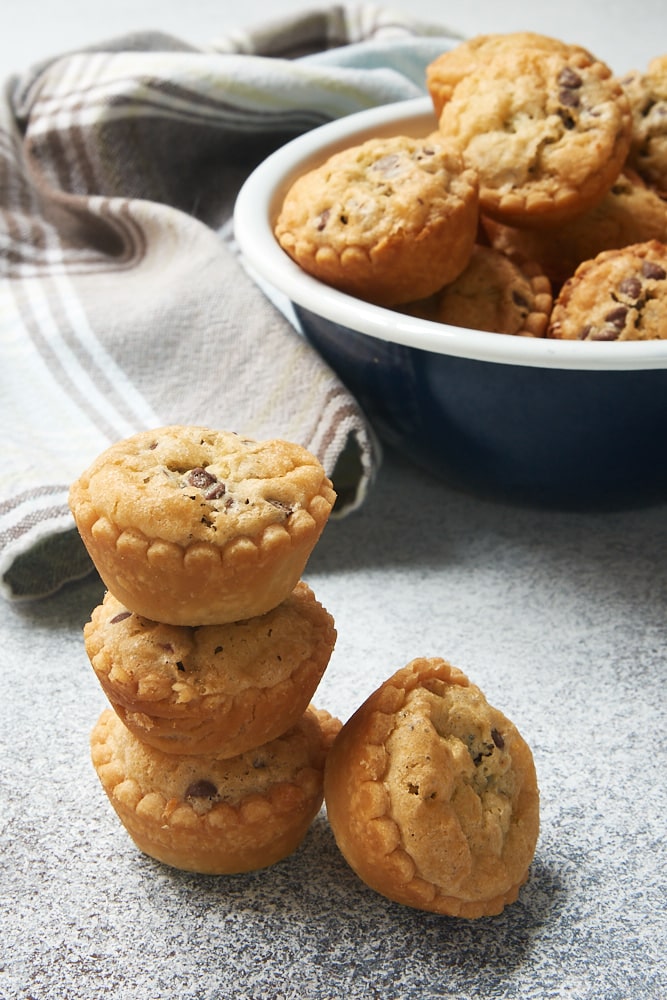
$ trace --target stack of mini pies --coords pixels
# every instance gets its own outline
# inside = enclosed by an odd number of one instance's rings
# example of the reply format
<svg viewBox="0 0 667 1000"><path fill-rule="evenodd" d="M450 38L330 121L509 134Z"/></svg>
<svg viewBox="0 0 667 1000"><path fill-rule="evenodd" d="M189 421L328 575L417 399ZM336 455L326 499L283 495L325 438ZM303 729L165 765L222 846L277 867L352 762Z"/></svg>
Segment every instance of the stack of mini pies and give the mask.
<svg viewBox="0 0 667 1000"><path fill-rule="evenodd" d="M111 804L139 849L176 868L212 874L252 871L274 863L296 850L323 801L323 764L341 723L310 703L336 644L335 622L300 576L333 506L335 494L320 464L307 450L284 441L259 442L203 427L175 426L139 433L105 450L70 488L70 505L79 531L108 591L84 628L85 651L112 707L103 711L91 734L92 761Z"/></svg>

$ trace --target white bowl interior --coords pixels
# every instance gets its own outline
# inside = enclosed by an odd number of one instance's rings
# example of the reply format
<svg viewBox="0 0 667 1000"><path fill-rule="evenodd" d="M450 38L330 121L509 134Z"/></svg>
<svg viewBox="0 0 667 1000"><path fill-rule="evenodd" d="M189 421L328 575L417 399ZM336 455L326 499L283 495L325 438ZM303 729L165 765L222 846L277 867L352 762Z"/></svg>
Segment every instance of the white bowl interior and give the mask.
<svg viewBox="0 0 667 1000"><path fill-rule="evenodd" d="M280 247L273 234L273 225L286 192L296 177L322 162L335 152L374 136L403 135L427 136L436 126L430 98L424 97L362 111L331 122L310 131L286 144L261 163L246 180L237 198L234 215L235 236L246 263L260 279L299 306L343 326L380 339L433 352L497 363L554 368L592 370L667 369L667 340L611 342L580 342L525 338L461 328L421 319L376 306L327 286L305 273Z"/></svg>

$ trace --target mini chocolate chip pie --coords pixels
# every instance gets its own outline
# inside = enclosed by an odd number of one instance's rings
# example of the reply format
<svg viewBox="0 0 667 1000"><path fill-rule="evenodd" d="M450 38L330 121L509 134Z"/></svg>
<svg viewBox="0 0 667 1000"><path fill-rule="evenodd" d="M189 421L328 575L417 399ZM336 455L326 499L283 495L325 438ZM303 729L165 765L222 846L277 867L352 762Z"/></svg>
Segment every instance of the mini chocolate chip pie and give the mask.
<svg viewBox="0 0 667 1000"><path fill-rule="evenodd" d="M460 276L429 299L407 305L400 311L433 321L466 328L525 337L543 337L547 328L553 302L550 281L539 264L533 261L518 262L492 247L475 245L469 264Z"/></svg>
<svg viewBox="0 0 667 1000"><path fill-rule="evenodd" d="M222 759L214 756L166 754L137 739L110 708L103 711L91 733L91 752L94 768L114 810L140 851L175 868L207 874L231 874L257 870L278 862L296 850L321 806L323 795L323 769L328 750L341 724L326 712L310 706L293 728L278 738L230 759Z"/></svg>
<svg viewBox="0 0 667 1000"><path fill-rule="evenodd" d="M297 723L306 709L327 666L337 636L332 617L316 599L311 589L302 580L282 604L263 615L232 623L196 627L165 625L130 612L108 592L83 629L85 646L93 668L114 710L136 737L163 752L181 754L213 754L221 758L235 756L275 738Z"/></svg>
<svg viewBox="0 0 667 1000"><path fill-rule="evenodd" d="M599 341L650 340L667 338L667 245L657 240L649 241L603 252L591 260L583 262L562 288L555 302L547 336L556 339Z"/></svg>
<svg viewBox="0 0 667 1000"><path fill-rule="evenodd" d="M461 273L468 262L476 234L478 217L478 187L476 172L465 167L458 150L437 135L422 139L400 136L372 139L334 154L321 165L298 177L286 194L275 225L275 236L285 252L312 276L347 293L383 305L393 305L428 296Z"/></svg>
<svg viewBox="0 0 667 1000"><path fill-rule="evenodd" d="M384 682L347 721L334 741L325 768L325 799L329 821L342 854L363 881L389 899L426 911L468 918L497 914L517 898L534 856L539 828L539 795L532 753L512 722L492 706L464 674L440 658L418 658Z"/></svg>
<svg viewBox="0 0 667 1000"><path fill-rule="evenodd" d="M522 42L514 48L508 45L493 52L457 83L439 118L439 131L445 140L453 141L461 147L465 163L479 173L481 213L508 225L525 226L561 223L589 209L610 189L622 168L630 146L632 120L628 98L608 67L585 50L571 47L534 47Z"/></svg>
<svg viewBox="0 0 667 1000"><path fill-rule="evenodd" d="M71 485L69 501L76 525L101 578L114 596L129 610L150 619L176 625L222 624L266 613L288 597L296 585L334 505L335 493L319 461L302 446L281 440L258 442L233 433L196 426L175 425L141 432L111 446Z"/></svg>

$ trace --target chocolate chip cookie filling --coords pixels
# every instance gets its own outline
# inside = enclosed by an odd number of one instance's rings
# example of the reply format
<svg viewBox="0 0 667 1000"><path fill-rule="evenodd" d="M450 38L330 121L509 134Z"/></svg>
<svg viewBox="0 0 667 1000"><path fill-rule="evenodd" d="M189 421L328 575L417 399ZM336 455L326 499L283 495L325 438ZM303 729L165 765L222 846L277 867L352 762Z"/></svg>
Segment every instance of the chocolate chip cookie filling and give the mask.
<svg viewBox="0 0 667 1000"><path fill-rule="evenodd" d="M482 34L471 37L442 53L426 67L426 83L438 118L441 114L445 104L451 99L457 85L467 76L485 64L489 59L505 54L510 58L517 50L528 49L547 53L558 52L568 55L582 54L589 58L591 54L580 46L571 44L550 36L530 31Z"/></svg>

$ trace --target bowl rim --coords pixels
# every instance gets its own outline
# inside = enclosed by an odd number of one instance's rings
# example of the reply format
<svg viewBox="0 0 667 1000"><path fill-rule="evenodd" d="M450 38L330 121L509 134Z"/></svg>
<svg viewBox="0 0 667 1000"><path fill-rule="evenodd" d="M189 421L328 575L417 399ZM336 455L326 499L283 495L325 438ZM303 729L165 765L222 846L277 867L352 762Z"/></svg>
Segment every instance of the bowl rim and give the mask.
<svg viewBox="0 0 667 1000"><path fill-rule="evenodd" d="M594 370L633 370L667 368L667 340L608 342L586 342L527 338L461 328L411 316L358 299L322 283L302 270L282 249L273 235L273 224L286 191L296 177L343 147L356 144L374 135L407 134L424 135L437 126L431 101L427 95L359 111L311 129L280 147L257 166L246 179L238 193L233 212L234 236L243 260L251 274L296 305L337 324L384 341L440 354L496 363L547 368Z"/></svg>

